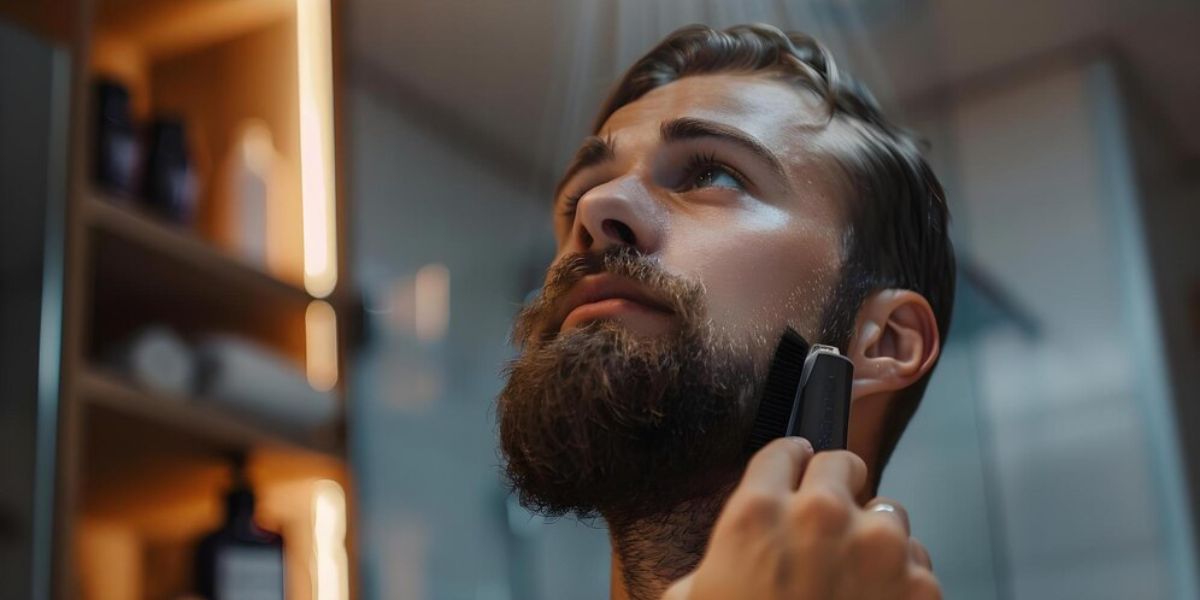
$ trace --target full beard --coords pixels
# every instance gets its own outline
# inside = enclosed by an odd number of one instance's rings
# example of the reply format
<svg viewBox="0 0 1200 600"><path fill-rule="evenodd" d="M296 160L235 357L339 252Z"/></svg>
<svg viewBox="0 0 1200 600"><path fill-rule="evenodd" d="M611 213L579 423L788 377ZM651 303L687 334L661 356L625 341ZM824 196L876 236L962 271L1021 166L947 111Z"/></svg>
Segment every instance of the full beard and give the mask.
<svg viewBox="0 0 1200 600"><path fill-rule="evenodd" d="M745 462L744 440L752 422L764 368L747 346L718 333L704 315L704 291L700 284L663 273L652 260L623 247L600 255L577 255L561 261L552 271L540 297L522 310L513 333L523 352L507 368L507 382L499 398L497 412L507 475L525 507L549 515L603 516L615 525L667 515L681 503L723 492L735 481ZM560 334L557 329L562 297L582 276L603 271L633 280L665 302L673 314L672 331L660 336L641 336L612 321L597 321Z"/></svg>

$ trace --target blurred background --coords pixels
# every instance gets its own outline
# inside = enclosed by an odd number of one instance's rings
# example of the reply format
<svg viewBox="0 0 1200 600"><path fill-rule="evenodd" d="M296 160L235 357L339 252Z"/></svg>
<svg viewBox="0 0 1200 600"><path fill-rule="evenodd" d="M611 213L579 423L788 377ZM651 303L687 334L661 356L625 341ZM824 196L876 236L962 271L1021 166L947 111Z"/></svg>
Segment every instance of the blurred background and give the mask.
<svg viewBox="0 0 1200 600"><path fill-rule="evenodd" d="M610 84L658 39L683 24L765 22L815 35L876 94L891 116L921 134L948 194L960 267L955 323L927 396L885 475L881 492L906 504L949 598L1199 598L1196 498L1200 497L1200 404L1200 38L1200 5L1182 0L495 0L0 0L0 419L0 598L172 598L220 596L221 580L289 598L512 599L606 598L610 551L603 523L535 518L513 502L500 477L493 409L512 318L554 255L549 216L552 187Z"/></svg>

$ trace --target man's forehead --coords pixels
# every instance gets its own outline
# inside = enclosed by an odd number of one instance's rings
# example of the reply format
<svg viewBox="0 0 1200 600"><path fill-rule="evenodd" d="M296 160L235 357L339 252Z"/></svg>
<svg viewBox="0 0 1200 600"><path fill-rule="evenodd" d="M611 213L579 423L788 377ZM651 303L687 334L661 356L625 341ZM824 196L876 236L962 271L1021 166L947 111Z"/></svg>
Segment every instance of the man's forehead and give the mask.
<svg viewBox="0 0 1200 600"><path fill-rule="evenodd" d="M824 107L818 97L791 84L760 74L715 74L689 76L652 90L637 100L622 107L606 120L600 131L601 136L621 137L620 133L641 130L648 134L655 132L662 123L681 117L689 117L711 121L736 127L768 144L776 138L795 136L812 130L811 124L822 123Z"/></svg>

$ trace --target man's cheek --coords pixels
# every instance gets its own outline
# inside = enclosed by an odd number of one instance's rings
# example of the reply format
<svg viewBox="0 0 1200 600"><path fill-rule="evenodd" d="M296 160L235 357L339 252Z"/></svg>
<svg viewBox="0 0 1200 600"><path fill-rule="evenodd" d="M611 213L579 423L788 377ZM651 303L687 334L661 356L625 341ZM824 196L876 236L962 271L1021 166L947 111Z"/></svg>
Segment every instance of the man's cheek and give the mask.
<svg viewBox="0 0 1200 600"><path fill-rule="evenodd" d="M744 250L740 253L731 252L714 257L699 267L695 277L704 283L706 308L715 326L738 337L750 335L768 335L786 325L791 325L805 332L817 326L825 303L827 292L835 274L834 269L826 265L806 265L805 257L793 256L789 263L781 264L780 258L771 256L749 257L750 253Z"/></svg>

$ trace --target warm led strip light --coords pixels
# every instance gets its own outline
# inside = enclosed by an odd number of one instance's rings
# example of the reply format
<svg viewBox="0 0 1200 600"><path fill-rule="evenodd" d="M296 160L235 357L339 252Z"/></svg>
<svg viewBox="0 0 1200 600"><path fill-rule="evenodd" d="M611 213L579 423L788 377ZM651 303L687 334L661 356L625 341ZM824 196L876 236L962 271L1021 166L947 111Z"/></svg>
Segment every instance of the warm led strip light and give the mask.
<svg viewBox="0 0 1200 600"><path fill-rule="evenodd" d="M337 330L336 313L330 304L321 300L313 300L308 305L305 317L306 349L306 376L310 385L316 390L325 391L333 388L338 380Z"/></svg>
<svg viewBox="0 0 1200 600"><path fill-rule="evenodd" d="M314 600L345 600L349 598L348 561L345 545L346 525L346 512L345 495L340 485L332 480L321 480L314 483L312 502L313 567L311 571L313 596Z"/></svg>
<svg viewBox="0 0 1200 600"><path fill-rule="evenodd" d="M336 218L332 104L332 68L331 13L329 0L297 0L297 21L301 186L305 288L314 297L323 298L332 292L337 281Z"/></svg>

